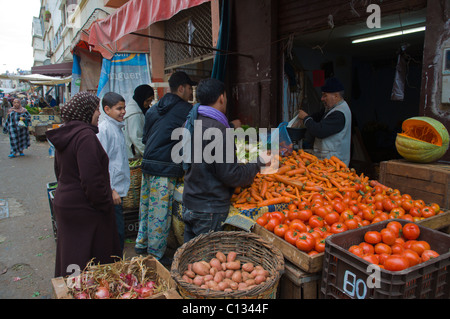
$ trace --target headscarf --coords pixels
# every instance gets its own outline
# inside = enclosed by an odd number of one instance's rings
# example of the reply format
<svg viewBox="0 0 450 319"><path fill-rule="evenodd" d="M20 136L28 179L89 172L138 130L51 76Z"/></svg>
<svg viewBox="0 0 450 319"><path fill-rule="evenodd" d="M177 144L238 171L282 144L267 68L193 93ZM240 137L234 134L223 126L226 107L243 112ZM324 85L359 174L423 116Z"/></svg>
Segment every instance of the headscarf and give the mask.
<svg viewBox="0 0 450 319"><path fill-rule="evenodd" d="M14 104L13 102L12 104L12 105L10 109L8 110L8 114L9 114L14 111L14 112L19 113L23 113L27 111L26 108L23 107L22 104L19 103L19 107L15 107ZM13 101L14 103L14 100L16 100L15 98Z"/></svg>
<svg viewBox="0 0 450 319"><path fill-rule="evenodd" d="M91 124L92 118L95 111L99 105L100 100L97 96L87 92L79 92L72 97L61 109L61 117L64 122L69 122L73 120L77 120L82 121L86 123Z"/></svg>
<svg viewBox="0 0 450 319"><path fill-rule="evenodd" d="M154 91L152 87L148 85L144 84L137 87L136 88L134 92L133 99L135 100L142 111L145 114L148 109L144 108L144 101L148 99L150 97L154 96Z"/></svg>

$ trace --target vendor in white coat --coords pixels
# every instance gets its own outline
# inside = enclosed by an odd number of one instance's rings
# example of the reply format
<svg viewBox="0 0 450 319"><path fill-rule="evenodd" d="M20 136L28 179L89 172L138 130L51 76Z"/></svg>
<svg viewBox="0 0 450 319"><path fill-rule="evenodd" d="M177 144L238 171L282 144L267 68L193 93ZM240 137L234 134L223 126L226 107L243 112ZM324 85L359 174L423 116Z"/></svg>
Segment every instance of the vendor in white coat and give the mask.
<svg viewBox="0 0 450 319"><path fill-rule="evenodd" d="M142 143L143 131L145 120L145 114L154 98L154 89L150 86L145 84L137 87L134 92L133 99L126 104L126 114L124 118L124 122L125 126L124 131L125 139L128 151L128 158L142 158L144 153L145 145Z"/></svg>
<svg viewBox="0 0 450 319"><path fill-rule="evenodd" d="M329 158L334 155L342 161L348 166L350 161L351 137L351 129L352 117L350 108L343 97L344 91L344 87L340 81L336 78L329 78L322 88L322 95L321 100L326 107L317 113L310 115L300 109L298 116L303 122L308 132L315 138L313 147L315 155L320 159Z"/></svg>

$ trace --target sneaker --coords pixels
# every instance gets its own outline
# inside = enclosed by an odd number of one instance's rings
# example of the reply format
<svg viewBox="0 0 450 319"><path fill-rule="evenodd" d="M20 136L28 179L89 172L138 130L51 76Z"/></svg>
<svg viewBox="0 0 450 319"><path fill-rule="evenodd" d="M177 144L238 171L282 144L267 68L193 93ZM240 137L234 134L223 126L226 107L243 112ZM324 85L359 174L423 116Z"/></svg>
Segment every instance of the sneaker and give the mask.
<svg viewBox="0 0 450 319"><path fill-rule="evenodd" d="M19 155L21 156L25 156L25 154L21 152Z"/></svg>
<svg viewBox="0 0 450 319"><path fill-rule="evenodd" d="M11 158L15 158L16 157L15 154L11 154L7 157Z"/></svg>

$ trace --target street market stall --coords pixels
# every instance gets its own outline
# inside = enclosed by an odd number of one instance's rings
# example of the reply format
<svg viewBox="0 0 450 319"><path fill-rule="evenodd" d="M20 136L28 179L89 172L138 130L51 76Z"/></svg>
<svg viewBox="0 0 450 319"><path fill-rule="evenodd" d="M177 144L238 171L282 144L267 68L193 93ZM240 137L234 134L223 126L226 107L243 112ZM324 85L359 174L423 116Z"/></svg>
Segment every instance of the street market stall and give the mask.
<svg viewBox="0 0 450 319"><path fill-rule="evenodd" d="M224 231L201 235L183 244L183 223L181 219L183 185L178 185L173 207L172 230L179 244L170 272L178 294L183 298L238 298L307 299L330 298L346 299L413 298L450 298L450 235L445 232L450 225L450 213L447 209L448 194L443 193L444 204L438 204L433 196L427 197L425 192L415 196L395 187L395 178L388 180L387 175L400 172L394 165L410 165L429 173L431 185L443 180L443 190L448 188L449 165L443 163L413 164L403 160L394 162L389 169L383 169L383 183L350 168L337 158L321 159L302 149L293 149L279 158L279 168L269 174L258 173L250 186L236 188L231 200L231 207ZM367 269L376 270L382 282L370 284L365 274ZM412 186L420 174L410 173L403 178L406 185ZM253 273L256 265L265 279ZM440 172L434 172L437 166Z"/></svg>

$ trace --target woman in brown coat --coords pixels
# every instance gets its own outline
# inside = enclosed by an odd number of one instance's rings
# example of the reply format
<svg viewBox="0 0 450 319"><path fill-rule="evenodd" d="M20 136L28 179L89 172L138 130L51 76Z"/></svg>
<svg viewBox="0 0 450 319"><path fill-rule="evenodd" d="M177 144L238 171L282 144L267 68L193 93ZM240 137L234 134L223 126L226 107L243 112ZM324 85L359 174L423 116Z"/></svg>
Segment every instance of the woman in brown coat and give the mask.
<svg viewBox="0 0 450 319"><path fill-rule="evenodd" d="M99 98L87 92L79 92L68 103L61 108L61 116L65 124L59 128L47 132L47 138L56 148L55 165L55 172L58 184L53 205L57 227L57 245L55 271L56 277L69 275L78 269L82 271L90 260L94 258L95 263L109 263L115 261L114 255L120 257L121 253L115 219L108 168L108 157L96 136L98 132Z"/></svg>

